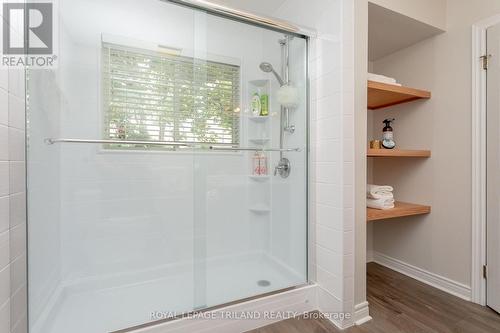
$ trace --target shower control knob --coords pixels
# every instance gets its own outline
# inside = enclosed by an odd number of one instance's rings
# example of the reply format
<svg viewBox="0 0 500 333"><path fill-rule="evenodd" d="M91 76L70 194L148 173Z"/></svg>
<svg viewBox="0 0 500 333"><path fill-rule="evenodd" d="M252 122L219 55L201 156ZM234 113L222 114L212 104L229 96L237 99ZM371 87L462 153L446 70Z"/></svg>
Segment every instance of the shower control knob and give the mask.
<svg viewBox="0 0 500 333"><path fill-rule="evenodd" d="M275 176L279 173L282 178L286 178L290 175L291 169L290 161L286 158L282 158L279 162L277 166L275 167L274 174Z"/></svg>

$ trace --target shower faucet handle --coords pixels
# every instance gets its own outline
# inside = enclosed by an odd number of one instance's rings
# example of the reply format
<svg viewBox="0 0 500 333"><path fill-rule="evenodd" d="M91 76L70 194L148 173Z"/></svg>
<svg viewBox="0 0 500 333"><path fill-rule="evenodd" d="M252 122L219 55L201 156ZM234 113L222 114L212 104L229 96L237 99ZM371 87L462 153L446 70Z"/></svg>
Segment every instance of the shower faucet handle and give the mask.
<svg viewBox="0 0 500 333"><path fill-rule="evenodd" d="M275 176L279 173L282 178L286 178L290 175L291 169L290 161L286 158L282 157L277 166L275 166L274 172L274 176Z"/></svg>
<svg viewBox="0 0 500 333"><path fill-rule="evenodd" d="M277 165L276 167L275 165L274 176L276 176L278 172L278 171L279 169L281 174L281 171L284 167L281 165Z"/></svg>

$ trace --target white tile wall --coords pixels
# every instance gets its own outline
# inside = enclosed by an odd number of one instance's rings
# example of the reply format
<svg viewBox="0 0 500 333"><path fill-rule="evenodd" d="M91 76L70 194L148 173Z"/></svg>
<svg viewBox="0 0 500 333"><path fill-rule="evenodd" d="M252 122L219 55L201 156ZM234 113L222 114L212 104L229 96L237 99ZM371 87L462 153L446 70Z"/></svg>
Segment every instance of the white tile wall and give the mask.
<svg viewBox="0 0 500 333"><path fill-rule="evenodd" d="M9 332L10 330L10 303L6 303L0 306L0 332Z"/></svg>
<svg viewBox="0 0 500 333"><path fill-rule="evenodd" d="M4 304L9 301L10 295L10 265L6 265L0 272L0 304Z"/></svg>
<svg viewBox="0 0 500 333"><path fill-rule="evenodd" d="M353 246L354 242L353 229L353 204L354 200L353 187L353 131L354 127L353 112L353 25L353 0L318 0L313 3L296 0L288 0L278 11L278 17L303 25L315 28L319 36L311 41L310 68L312 108L311 119L311 157L312 161L311 184L311 199L312 209L310 220L312 232L312 274L320 287L318 298L320 310L324 312L340 312L353 313ZM351 325L350 320L343 321L333 320L338 325L344 327Z"/></svg>
<svg viewBox="0 0 500 333"><path fill-rule="evenodd" d="M24 193L26 181L25 176L25 163L22 161L9 161L9 193L13 194Z"/></svg>
<svg viewBox="0 0 500 333"><path fill-rule="evenodd" d="M10 235L8 230L6 230L1 233L0 234L0 267L6 267L10 262L10 239L9 237Z"/></svg>
<svg viewBox="0 0 500 333"><path fill-rule="evenodd" d="M8 142L9 130L8 126L2 125L0 125L0 160L8 160L9 155L8 157L9 152L8 147Z"/></svg>
<svg viewBox="0 0 500 333"><path fill-rule="evenodd" d="M8 100L9 108L9 126L15 128L24 129L24 100L16 95L15 96L13 92L9 92ZM14 91L19 94L19 89L17 87Z"/></svg>
<svg viewBox="0 0 500 333"><path fill-rule="evenodd" d="M1 77L0 82L0 105L2 105L2 107L0 110L0 124L7 125L8 125L8 93L6 88L3 88L1 81L2 79L3 81L4 77ZM5 69L4 71L1 72L5 72Z"/></svg>
<svg viewBox="0 0 500 333"><path fill-rule="evenodd" d="M26 293L26 223L25 200L25 172L24 163L25 159L24 148L25 133L24 86L24 70L0 70L0 333L20 333L27 332L26 327L27 298Z"/></svg>
<svg viewBox="0 0 500 333"><path fill-rule="evenodd" d="M25 134L24 130L12 127L9 127L8 132L8 147L9 145L8 153L8 157L10 161L25 161ZM22 121L24 122L24 116Z"/></svg>
<svg viewBox="0 0 500 333"><path fill-rule="evenodd" d="M9 193L9 163L7 160L3 160L1 161L0 162L0 197L7 196Z"/></svg>

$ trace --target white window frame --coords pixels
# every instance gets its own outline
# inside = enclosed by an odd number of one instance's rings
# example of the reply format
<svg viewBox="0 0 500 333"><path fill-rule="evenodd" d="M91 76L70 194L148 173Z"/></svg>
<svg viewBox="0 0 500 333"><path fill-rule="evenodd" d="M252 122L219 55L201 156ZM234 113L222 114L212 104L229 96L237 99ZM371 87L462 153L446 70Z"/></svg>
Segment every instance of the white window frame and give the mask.
<svg viewBox="0 0 500 333"><path fill-rule="evenodd" d="M98 72L100 76L98 83L98 107L100 115L99 130L99 135L102 136L105 132L106 114L107 110L104 106L104 97L102 91L103 86L102 71L102 46L104 43L115 44L126 47L148 50L149 51L158 51L158 45L168 45L174 49L182 49L182 56L190 57L194 57L195 53L195 49L182 48L163 43L156 43L148 41L139 40L126 37L102 33L100 43L99 41L98 64ZM242 59L215 54L206 52L205 61L217 62L240 67L240 89L239 93L240 109L238 139L240 146L244 137L243 132L244 105L243 94L244 89L243 82L243 74ZM193 150L173 150L121 149L105 148L100 144L97 153L104 154L192 154ZM232 155L242 156L244 152L238 151L211 151L197 150L196 154L225 155L223 156Z"/></svg>

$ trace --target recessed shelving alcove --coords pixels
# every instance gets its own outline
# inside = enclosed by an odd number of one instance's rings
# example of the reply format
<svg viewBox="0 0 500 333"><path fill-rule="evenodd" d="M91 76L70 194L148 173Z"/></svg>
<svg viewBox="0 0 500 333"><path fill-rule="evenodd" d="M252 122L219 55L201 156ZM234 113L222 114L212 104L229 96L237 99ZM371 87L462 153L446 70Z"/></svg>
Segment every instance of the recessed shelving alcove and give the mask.
<svg viewBox="0 0 500 333"><path fill-rule="evenodd" d="M431 92L423 90L396 85L383 83L372 81L367 81L368 95L367 108L371 110L376 110L410 102L417 100L431 98ZM427 214L431 212L431 206L402 202L396 202L394 208L386 210L367 208L367 221L375 221L408 216ZM367 149L367 157L374 158L390 158L394 159L407 158L431 158L431 150L384 149Z"/></svg>

